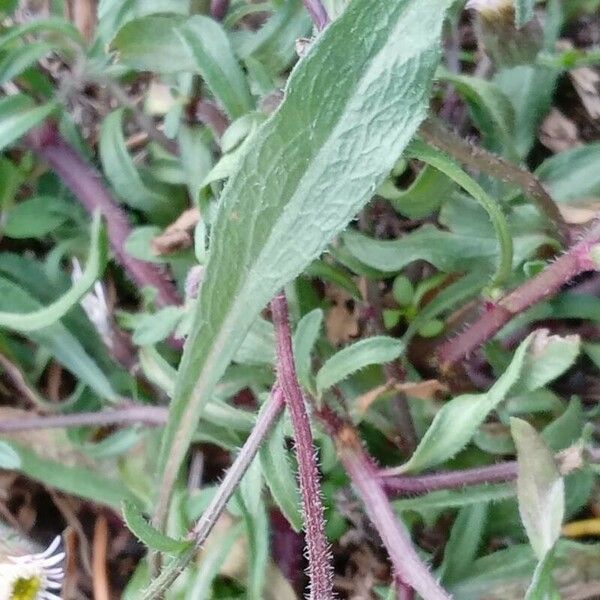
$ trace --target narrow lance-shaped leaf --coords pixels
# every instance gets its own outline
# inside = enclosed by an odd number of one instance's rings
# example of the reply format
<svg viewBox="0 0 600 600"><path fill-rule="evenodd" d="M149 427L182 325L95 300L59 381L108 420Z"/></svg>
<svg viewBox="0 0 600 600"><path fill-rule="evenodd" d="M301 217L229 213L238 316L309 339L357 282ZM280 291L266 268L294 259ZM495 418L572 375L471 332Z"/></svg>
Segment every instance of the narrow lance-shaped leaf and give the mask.
<svg viewBox="0 0 600 600"><path fill-rule="evenodd" d="M319 394L361 369L372 364L381 364L393 361L402 354L403 346L400 341L395 338L380 336L374 336L355 343L339 351L326 361L316 376L316 387Z"/></svg>
<svg viewBox="0 0 600 600"><path fill-rule="evenodd" d="M0 311L0 326L19 332L28 332L47 327L60 320L65 313L70 309L84 296L101 274L106 262L107 250L107 243L106 236L102 228L101 217L100 213L95 213L92 226L90 254L84 272L78 281L65 294L49 305L29 313L17 313Z"/></svg>
<svg viewBox="0 0 600 600"><path fill-rule="evenodd" d="M515 8L515 21L517 26L520 27L533 18L534 12L535 0L514 0Z"/></svg>
<svg viewBox="0 0 600 600"><path fill-rule="evenodd" d="M33 102L29 97L22 94L17 94L0 100L0 150L2 150L17 140L28 131L46 119L57 107L56 103L51 102L36 107Z"/></svg>
<svg viewBox="0 0 600 600"><path fill-rule="evenodd" d="M371 196L393 166L426 114L431 81L439 58L439 39L446 9L452 4L451 0L438 0L425 4L416 0L381 2L377 0L356 0L320 37L292 73L284 100L275 114L254 135L253 146L223 192L212 235L211 250L194 323L181 364L169 422L164 434L161 467L164 477L159 513L164 512L170 489L190 443L191 435L204 405L255 317L274 293L319 255Z"/></svg>

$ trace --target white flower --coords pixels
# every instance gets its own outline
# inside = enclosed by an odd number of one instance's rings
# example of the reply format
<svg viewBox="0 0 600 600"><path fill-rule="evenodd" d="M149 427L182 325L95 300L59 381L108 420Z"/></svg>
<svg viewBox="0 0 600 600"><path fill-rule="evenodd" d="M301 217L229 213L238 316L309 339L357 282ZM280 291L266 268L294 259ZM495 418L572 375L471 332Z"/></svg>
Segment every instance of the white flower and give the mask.
<svg viewBox="0 0 600 600"><path fill-rule="evenodd" d="M64 576L64 572L61 564L65 557L65 553L59 550L61 539L58 535L44 552L36 554L7 557L10 563L0 563L0 600L61 600L59 595Z"/></svg>

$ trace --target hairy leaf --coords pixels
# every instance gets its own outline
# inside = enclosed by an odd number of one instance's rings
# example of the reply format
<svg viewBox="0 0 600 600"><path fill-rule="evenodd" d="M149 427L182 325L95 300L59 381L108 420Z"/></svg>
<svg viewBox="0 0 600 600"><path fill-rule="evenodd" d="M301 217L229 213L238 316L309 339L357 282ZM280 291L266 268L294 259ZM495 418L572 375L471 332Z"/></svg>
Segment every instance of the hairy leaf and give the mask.
<svg viewBox="0 0 600 600"><path fill-rule="evenodd" d="M213 231L210 255L200 296L197 316L184 352L163 444L161 464L166 481L173 481L189 445L193 428L206 402L257 314L278 289L302 271L368 200L393 165L425 116L431 83L439 55L439 37L446 9L452 1L440 0L426 6L414 0L382 3L377 0L357 0L322 34L291 75L284 100L275 114L253 136L253 146L224 190Z"/></svg>

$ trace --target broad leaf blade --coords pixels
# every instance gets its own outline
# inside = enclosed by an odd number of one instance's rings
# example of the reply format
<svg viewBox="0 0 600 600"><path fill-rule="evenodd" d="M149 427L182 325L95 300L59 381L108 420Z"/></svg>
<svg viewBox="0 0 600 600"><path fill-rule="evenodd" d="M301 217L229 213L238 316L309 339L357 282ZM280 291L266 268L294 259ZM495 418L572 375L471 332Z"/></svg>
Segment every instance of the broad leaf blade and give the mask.
<svg viewBox="0 0 600 600"><path fill-rule="evenodd" d="M439 37L446 9L452 4L451 0L437 0L426 5L414 0L383 3L378 0L357 0L324 32L291 75L284 101L271 119L255 134L252 148L224 190L212 235L212 246L193 327L182 360L168 424L164 434L161 466L167 480L174 478L189 446L191 435L203 407L255 317L273 294L318 256L366 202L390 170L426 114L429 91L439 56ZM355 33L364 32L362 39Z"/></svg>

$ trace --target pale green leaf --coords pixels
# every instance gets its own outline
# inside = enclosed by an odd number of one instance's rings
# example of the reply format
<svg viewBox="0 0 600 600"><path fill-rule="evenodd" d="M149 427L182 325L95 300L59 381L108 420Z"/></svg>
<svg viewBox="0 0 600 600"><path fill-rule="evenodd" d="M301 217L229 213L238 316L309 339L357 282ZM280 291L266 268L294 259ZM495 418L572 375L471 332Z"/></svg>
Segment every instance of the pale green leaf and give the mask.
<svg viewBox="0 0 600 600"><path fill-rule="evenodd" d="M515 10L515 23L519 28L532 19L534 15L534 8L536 0L514 0Z"/></svg>
<svg viewBox="0 0 600 600"><path fill-rule="evenodd" d="M13 470L18 469L21 465L21 460L19 454L12 448L10 444L0 440L0 469L7 470Z"/></svg>
<svg viewBox="0 0 600 600"><path fill-rule="evenodd" d="M195 67L230 118L236 118L242 116L252 108L253 102L245 76L235 57L227 36L222 26L212 18L196 15L185 22L178 32L194 60Z"/></svg>
<svg viewBox="0 0 600 600"><path fill-rule="evenodd" d="M288 454L284 432L284 422L281 418L260 448L260 460L264 477L274 499L282 512L294 530L298 532L302 530L303 524L299 491L291 460Z"/></svg>
<svg viewBox="0 0 600 600"><path fill-rule="evenodd" d="M311 353L320 333L324 317L324 312L320 309L315 309L302 317L297 326L293 338L293 346L295 363L298 379L305 388L310 389L311 359Z"/></svg>
<svg viewBox="0 0 600 600"><path fill-rule="evenodd" d="M319 395L324 391L350 376L352 374L370 365L388 363L399 357L404 348L398 339L384 336L374 336L359 341L340 350L326 361L316 375L316 388Z"/></svg>
<svg viewBox="0 0 600 600"><path fill-rule="evenodd" d="M400 468L400 472L419 471L443 462L454 455L467 445L476 431L484 421L486 417L508 394L520 377L525 361L526 353L531 341L530 335L519 347L515 353L510 365L504 373L486 393L480 394L466 394L458 397L445 404L441 410L437 413L432 423L409 460Z"/></svg>
<svg viewBox="0 0 600 600"><path fill-rule="evenodd" d="M194 424L252 322L274 293L323 252L329 242L364 205L392 167L425 115L433 74L439 58L439 39L445 12L452 0L438 0L426 7L414 0L385 3L375 0L356 0L315 42L308 55L301 60L289 79L285 99L271 118L253 135L254 145L223 192L211 237L211 250L198 305L198 314L182 358L168 425L164 434L161 467L168 480L175 476L189 445ZM367 33L361 42L356 36L357 27ZM339 69L340 60L346 67Z"/></svg>
<svg viewBox="0 0 600 600"><path fill-rule="evenodd" d="M174 539L160 532L151 525L144 517L138 505L129 500L124 500L122 504L122 509L123 517L127 526L134 535L146 546L151 549L170 554L177 554L190 546L191 542Z"/></svg>
<svg viewBox="0 0 600 600"><path fill-rule="evenodd" d="M16 141L29 130L38 125L48 117L57 107L56 103L50 102L36 107L31 99L23 94L16 94L0 99L0 150L2 150Z"/></svg>
<svg viewBox="0 0 600 600"><path fill-rule="evenodd" d="M552 550L546 554L546 555L538 564L535 569L531 583L525 595L525 600L561 600L561 596L554 581L552 572L555 561Z"/></svg>
<svg viewBox="0 0 600 600"><path fill-rule="evenodd" d="M521 519L538 560L542 561L551 550L559 537L565 509L564 484L551 451L533 427L525 421L512 417L511 422L511 430L517 450L518 467L517 490Z"/></svg>
<svg viewBox="0 0 600 600"><path fill-rule="evenodd" d="M98 211L94 217L92 227L90 252L85 269L80 277L68 292L47 306L29 313L13 312L0 312L0 326L19 332L28 332L45 328L59 321L90 289L101 274L106 262L107 250L107 242L105 234L102 228L101 216Z"/></svg>
<svg viewBox="0 0 600 600"><path fill-rule="evenodd" d="M0 62L0 84L6 83L30 67L36 64L38 60L47 54L53 47L52 45L44 42L38 42L24 45L8 50Z"/></svg>
<svg viewBox="0 0 600 600"><path fill-rule="evenodd" d="M33 196L15 205L7 214L3 230L4 235L15 239L36 238L42 237L51 233L73 217L73 205L61 199L51 196Z"/></svg>

